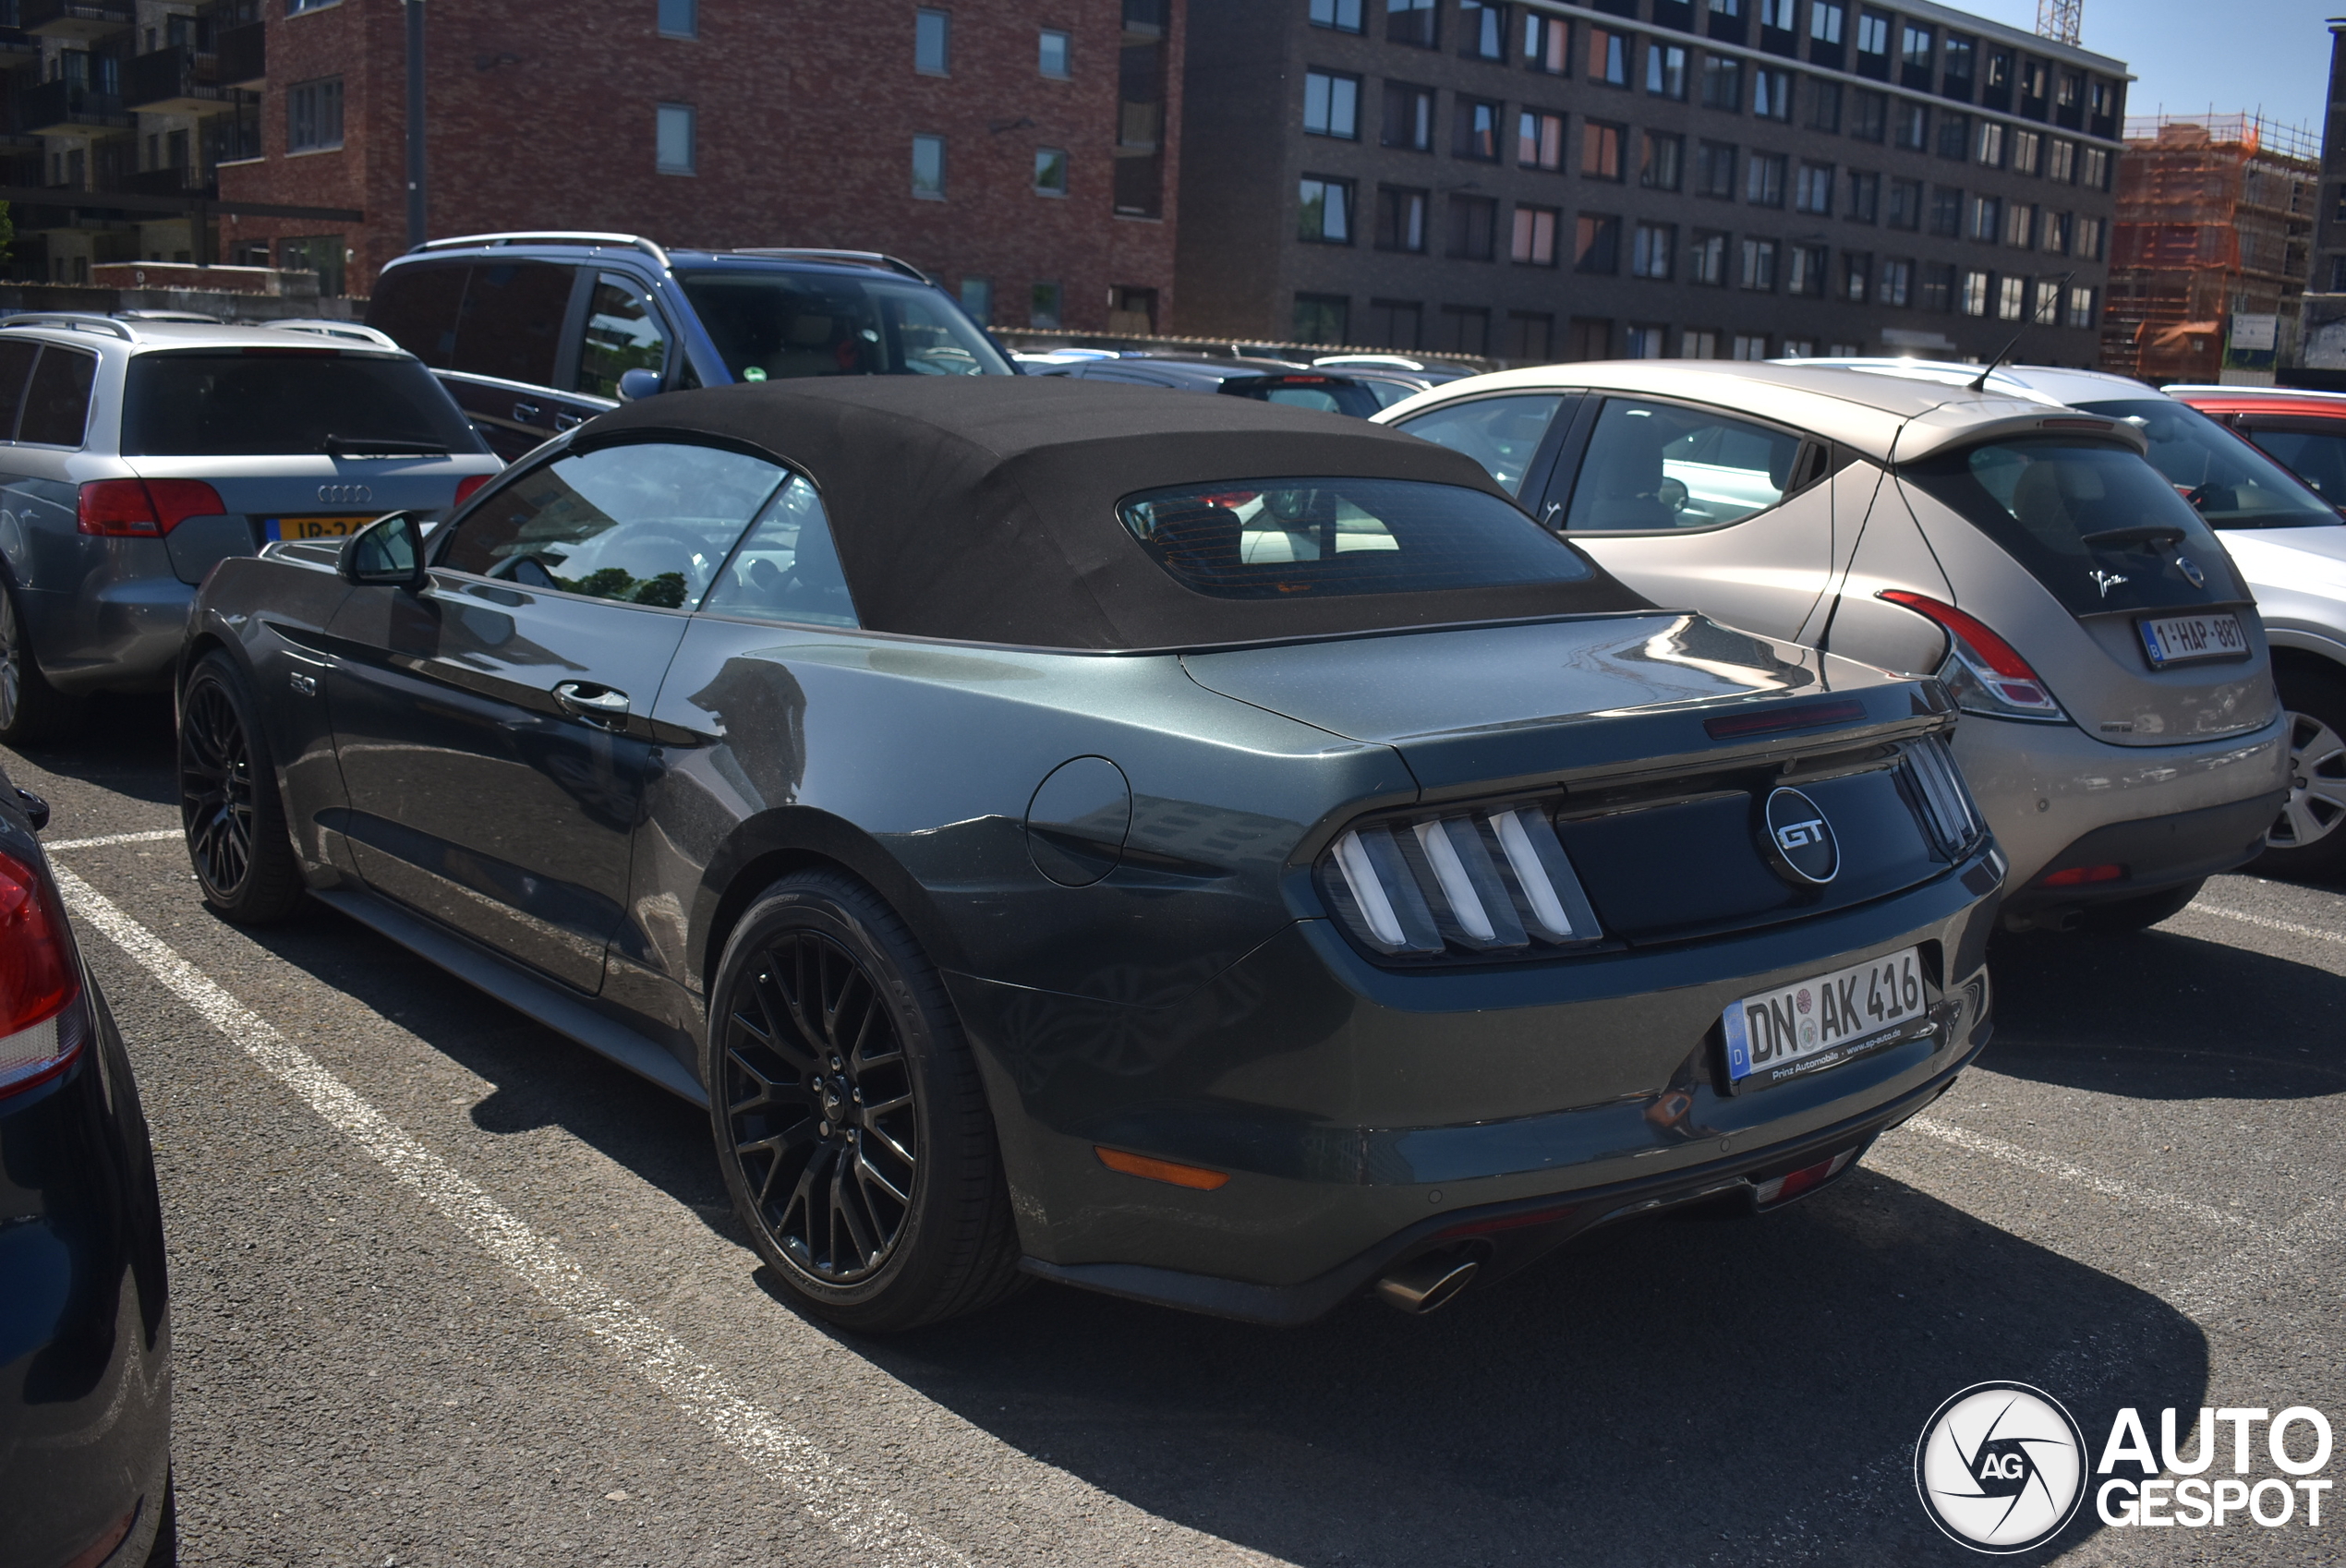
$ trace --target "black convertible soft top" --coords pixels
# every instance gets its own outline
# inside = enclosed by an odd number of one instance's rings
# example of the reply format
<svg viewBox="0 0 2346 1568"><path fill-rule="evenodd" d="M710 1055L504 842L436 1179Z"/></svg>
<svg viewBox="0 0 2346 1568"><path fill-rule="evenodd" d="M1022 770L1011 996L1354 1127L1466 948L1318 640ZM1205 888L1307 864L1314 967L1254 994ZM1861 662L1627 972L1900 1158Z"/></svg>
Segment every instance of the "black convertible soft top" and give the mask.
<svg viewBox="0 0 2346 1568"><path fill-rule="evenodd" d="M716 437L768 452L806 474L820 490L862 624L870 630L952 640L1101 651L1192 647L1430 625L1644 609L1647 602L1594 567L1582 581L1288 600L1231 599L1193 592L1159 566L1117 516L1117 502L1134 492L1179 485L1319 476L1425 480L1510 498L1470 456L1344 416L1229 398L1063 379L845 377L747 384L662 394L599 416L577 439L582 447L666 432Z"/></svg>

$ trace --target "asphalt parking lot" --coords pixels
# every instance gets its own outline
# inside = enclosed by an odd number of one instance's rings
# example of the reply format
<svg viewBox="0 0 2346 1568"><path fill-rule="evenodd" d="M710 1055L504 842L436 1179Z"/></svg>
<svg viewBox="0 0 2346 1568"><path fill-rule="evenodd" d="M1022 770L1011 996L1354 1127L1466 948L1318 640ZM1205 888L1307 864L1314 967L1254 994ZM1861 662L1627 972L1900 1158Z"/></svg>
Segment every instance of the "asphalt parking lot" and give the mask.
<svg viewBox="0 0 2346 1568"><path fill-rule="evenodd" d="M1999 1037L1957 1089L1827 1193L1762 1220L1664 1222L1621 1229L1423 1320L1361 1300L1304 1331L1258 1330L1039 1285L991 1313L884 1343L843 1339L783 1307L732 1224L701 1116L326 910L254 935L203 911L176 837L167 704L109 702L81 742L5 757L13 778L54 804L49 839L88 951L134 1053L156 1142L172 1248L182 1560L194 1564L742 1563L1825 1563L1977 1561L1934 1533L1915 1499L1915 1435L1942 1399L1983 1379L2032 1382L2065 1402L2097 1451L2119 1406L2177 1407L2311 1405L2345 1420L2346 899L2340 890L2227 876L2166 925L2134 938L2024 938L1998 952ZM2090 1503L2044 1560L2318 1562L2345 1558L2346 1526L2104 1528Z"/></svg>

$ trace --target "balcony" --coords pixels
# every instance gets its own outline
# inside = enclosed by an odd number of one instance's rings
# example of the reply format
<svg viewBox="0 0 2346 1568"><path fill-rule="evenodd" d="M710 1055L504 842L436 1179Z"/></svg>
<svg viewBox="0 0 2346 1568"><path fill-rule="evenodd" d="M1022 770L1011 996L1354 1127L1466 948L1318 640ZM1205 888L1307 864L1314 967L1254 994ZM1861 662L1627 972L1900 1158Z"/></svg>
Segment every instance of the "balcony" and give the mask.
<svg viewBox="0 0 2346 1568"><path fill-rule="evenodd" d="M184 45L167 47L132 58L123 74L122 103L127 110L147 113L206 115L236 108L237 93L212 81L212 61Z"/></svg>
<svg viewBox="0 0 2346 1568"><path fill-rule="evenodd" d="M100 93L84 84L63 78L37 84L24 90L18 98L20 123L26 132L36 135L63 134L85 134L97 129L127 129L133 124L117 95Z"/></svg>
<svg viewBox="0 0 2346 1568"><path fill-rule="evenodd" d="M20 0L18 25L28 34L85 43L130 27L136 18L133 0Z"/></svg>
<svg viewBox="0 0 2346 1568"><path fill-rule="evenodd" d="M216 34L214 78L222 87L259 90L266 78L265 23L256 20L236 25L221 27Z"/></svg>
<svg viewBox="0 0 2346 1568"><path fill-rule="evenodd" d="M164 168L124 173L106 182L105 189L117 194L163 198L217 199L216 182L206 180L200 169L190 166L183 168Z"/></svg>

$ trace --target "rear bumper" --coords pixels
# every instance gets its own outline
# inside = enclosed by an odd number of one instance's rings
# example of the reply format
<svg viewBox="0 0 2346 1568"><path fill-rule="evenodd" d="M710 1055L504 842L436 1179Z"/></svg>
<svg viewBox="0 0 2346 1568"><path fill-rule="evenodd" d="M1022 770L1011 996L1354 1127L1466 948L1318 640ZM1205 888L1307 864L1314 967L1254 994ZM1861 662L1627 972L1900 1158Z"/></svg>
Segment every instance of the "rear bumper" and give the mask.
<svg viewBox="0 0 2346 1568"><path fill-rule="evenodd" d="M2121 901L2192 883L2241 866L2263 851L2267 831L2288 794L2279 790L2231 803L2160 817L2114 824L2088 832L2053 856L2031 885L2013 888L2003 900L2006 916L2027 920L2052 910ZM2113 865L2124 867L2124 874L2113 880L2057 887L2044 887L2041 879L2069 868Z"/></svg>
<svg viewBox="0 0 2346 1568"><path fill-rule="evenodd" d="M95 574L75 594L31 592L20 594L42 672L59 690L77 694L103 691L167 691L197 588L167 572L162 573L108 577ZM161 544L141 540L151 547L160 556Z"/></svg>

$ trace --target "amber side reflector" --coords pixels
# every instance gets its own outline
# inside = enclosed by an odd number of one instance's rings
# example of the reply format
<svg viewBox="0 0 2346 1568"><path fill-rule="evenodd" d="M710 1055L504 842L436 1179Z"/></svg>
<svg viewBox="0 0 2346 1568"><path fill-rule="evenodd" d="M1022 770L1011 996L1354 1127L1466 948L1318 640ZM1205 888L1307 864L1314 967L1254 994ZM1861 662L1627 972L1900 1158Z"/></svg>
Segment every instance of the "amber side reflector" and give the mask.
<svg viewBox="0 0 2346 1568"><path fill-rule="evenodd" d="M1122 1173L1198 1190L1214 1190L1226 1184L1230 1176L1226 1173L1179 1164L1095 1145L1095 1153L1104 1165Z"/></svg>

